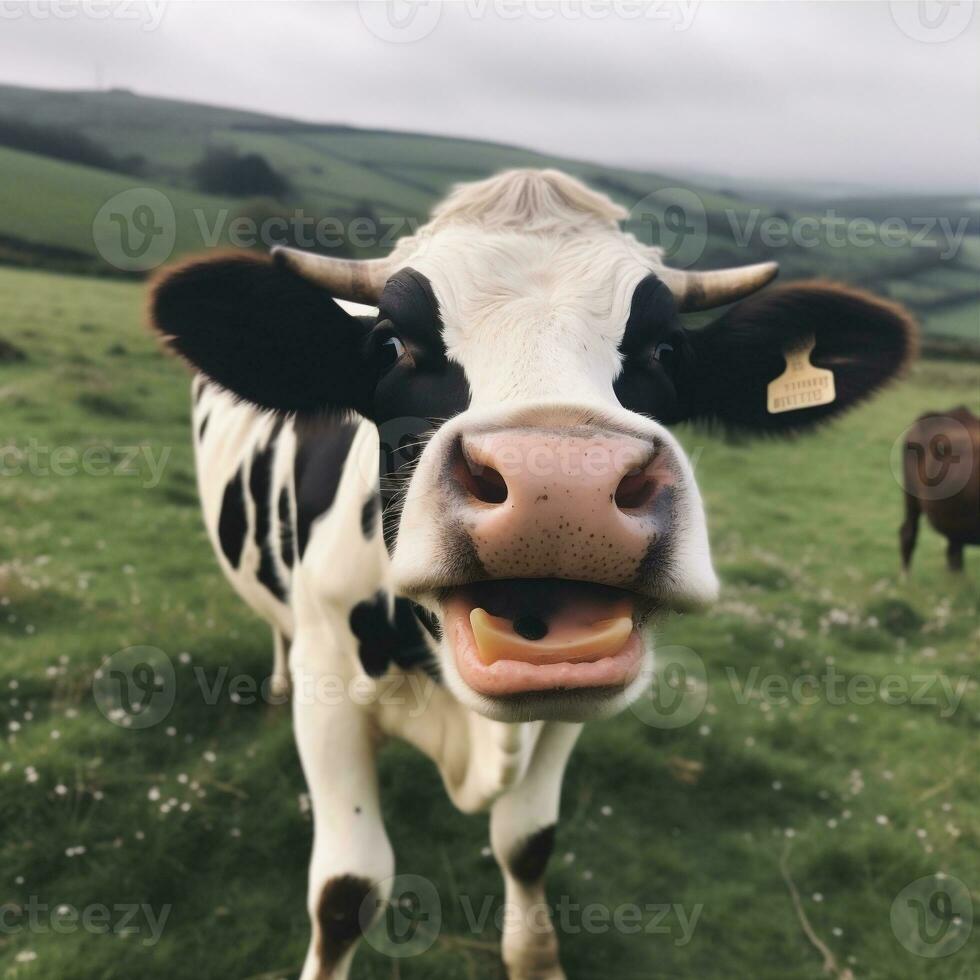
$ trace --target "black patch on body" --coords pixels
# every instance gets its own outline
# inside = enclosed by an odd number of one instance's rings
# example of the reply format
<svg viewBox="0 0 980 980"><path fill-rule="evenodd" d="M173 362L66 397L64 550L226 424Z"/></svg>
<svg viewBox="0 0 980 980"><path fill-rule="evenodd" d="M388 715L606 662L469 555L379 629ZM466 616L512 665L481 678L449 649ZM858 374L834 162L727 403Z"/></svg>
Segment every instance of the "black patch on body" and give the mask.
<svg viewBox="0 0 980 980"><path fill-rule="evenodd" d="M541 881L545 873L547 865L554 848L556 829L556 825L552 824L534 833L518 846L507 862L508 868L515 879L526 885L533 885Z"/></svg>
<svg viewBox="0 0 980 980"><path fill-rule="evenodd" d="M260 560L257 576L259 582L279 600L285 602L287 598L286 590L276 571L271 540L272 521L271 516L272 501L271 496L272 471L276 446L284 420L281 415L276 421L264 449L256 451L252 460L249 478L249 489L255 508L254 540L260 551Z"/></svg>
<svg viewBox="0 0 980 980"><path fill-rule="evenodd" d="M377 494L372 494L365 502L362 508L361 515L361 527L364 538L369 540L373 535L376 528L379 509L379 500Z"/></svg>
<svg viewBox="0 0 980 980"><path fill-rule="evenodd" d="M437 617L423 606L413 603L413 609L416 616L422 625L432 638L438 642L442 637L442 632L441 625Z"/></svg>
<svg viewBox="0 0 980 980"><path fill-rule="evenodd" d="M327 881L323 888L317 910L317 920L320 932L318 948L323 976L328 977L349 949L362 935L361 908L372 892L372 885L368 880L352 875L345 875Z"/></svg>
<svg viewBox="0 0 980 980"><path fill-rule="evenodd" d="M280 540L280 555L284 565L288 568L292 568L294 560L294 540L293 521L288 490L288 486L283 486L280 491L278 502L278 509Z"/></svg>
<svg viewBox="0 0 980 980"><path fill-rule="evenodd" d="M243 472L241 466L227 485L223 496L218 525L218 534L221 550L231 565L237 569L240 561L247 533L247 520L245 502Z"/></svg>
<svg viewBox="0 0 980 980"><path fill-rule="evenodd" d="M210 417L210 412L202 418L199 428L198 432L198 436L199 442L203 440L209 421Z"/></svg>
<svg viewBox="0 0 980 980"><path fill-rule="evenodd" d="M349 617L350 630L358 640L360 661L365 672L372 677L381 677L393 664L405 670L421 668L437 677L437 667L426 643L411 602L401 598L395 599L393 620L388 614L388 598L385 592L379 590L372 599L361 601L354 606Z"/></svg>
<svg viewBox="0 0 980 980"><path fill-rule="evenodd" d="M296 496L296 542L299 558L303 557L310 535L313 523L330 509L336 496L345 462L350 451L357 428L357 423L326 418L304 419L300 418L295 422L296 446L294 465L294 476Z"/></svg>

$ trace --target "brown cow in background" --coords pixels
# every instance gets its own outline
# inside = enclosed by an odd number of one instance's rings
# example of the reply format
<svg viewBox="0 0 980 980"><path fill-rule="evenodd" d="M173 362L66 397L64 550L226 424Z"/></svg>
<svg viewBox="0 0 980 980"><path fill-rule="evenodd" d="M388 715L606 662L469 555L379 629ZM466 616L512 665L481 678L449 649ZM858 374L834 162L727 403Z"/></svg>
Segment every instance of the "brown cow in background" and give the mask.
<svg viewBox="0 0 980 980"><path fill-rule="evenodd" d="M947 562L949 570L957 572L963 570L963 546L969 544L980 545L980 419L964 405L943 413L928 413L921 416L906 434L903 469L906 517L899 531L903 569L907 572L916 541L920 515L924 513L932 526L948 539Z"/></svg>

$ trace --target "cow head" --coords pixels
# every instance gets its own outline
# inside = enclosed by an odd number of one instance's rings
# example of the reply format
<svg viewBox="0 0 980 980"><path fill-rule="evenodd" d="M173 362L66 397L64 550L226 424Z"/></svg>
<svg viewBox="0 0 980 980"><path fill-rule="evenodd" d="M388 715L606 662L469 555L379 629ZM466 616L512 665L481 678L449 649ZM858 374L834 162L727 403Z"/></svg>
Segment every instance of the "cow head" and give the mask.
<svg viewBox="0 0 980 980"><path fill-rule="evenodd" d="M668 426L688 419L757 433L797 433L850 407L900 371L913 353L914 330L902 311L862 293L828 283L800 283L752 295L775 275L775 263L696 275L667 269L659 253L618 228L626 213L605 197L557 171L515 171L457 189L417 234L400 241L389 259L355 263L281 249L272 258L238 254L193 261L167 275L154 289L153 321L177 351L214 380L256 405L284 412L354 411L378 424L384 443L407 439L416 447L411 464L386 454L387 527L396 590L425 609L439 641L443 675L460 700L490 717L582 719L616 713L643 692L652 650L644 625L658 613L708 604L717 592L700 494L689 461ZM767 410L767 384L785 370L784 353L813 338L812 364L833 372L837 395L831 404L774 414ZM701 330L683 326L680 313L722 306L727 310ZM336 300L360 301L378 309L367 318L347 312Z"/></svg>

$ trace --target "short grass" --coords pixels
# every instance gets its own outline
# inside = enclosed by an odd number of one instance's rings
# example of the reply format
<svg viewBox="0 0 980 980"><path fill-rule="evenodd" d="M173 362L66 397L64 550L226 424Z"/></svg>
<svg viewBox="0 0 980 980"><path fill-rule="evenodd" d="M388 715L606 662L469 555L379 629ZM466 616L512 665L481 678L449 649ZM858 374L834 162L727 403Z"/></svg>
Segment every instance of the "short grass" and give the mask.
<svg viewBox="0 0 980 980"><path fill-rule="evenodd" d="M888 461L903 427L923 410L977 402L977 365L926 362L903 384L820 435L796 442L733 445L691 430L681 432L704 489L724 594L711 615L673 619L660 643L693 651L682 709L705 702L681 728L652 727L634 713L587 728L568 773L549 893L566 907L594 907L591 931L572 913L561 944L571 980L814 980L827 975L795 909L779 862L798 891L805 919L839 966L861 980L974 980L980 973L977 938L946 959L908 953L889 924L892 904L908 884L939 871L980 889L977 688L980 552L968 553L968 574L956 580L944 572L941 540L924 528L912 577L896 578L900 494ZM199 520L187 427L187 379L182 367L161 355L140 324L142 296L136 285L4 270L0 274L0 337L22 349L27 360L0 366L3 521L0 548L0 977L54 980L294 978L306 949L305 876L311 828L287 710L270 706L204 701L194 673L266 676L271 661L270 638L219 575ZM454 812L427 760L394 744L382 759L385 812L401 871L431 879L442 899L443 931L425 956L396 960L364 948L354 975L373 980L503 980L493 922L471 925L486 895L499 904L501 882L486 849L487 821ZM93 675L106 656L136 644L165 650L177 670L176 703L165 721L142 732L106 721L92 698ZM39 911L33 929L23 926L31 901L54 911L131 904L168 917L154 946L143 911L128 924L113 910L106 935ZM833 690L786 703L759 695L760 685L833 671L867 686L839 705ZM895 676L916 697L856 704ZM618 930L602 917L630 905L642 911ZM90 472L72 472L87 449Z"/></svg>

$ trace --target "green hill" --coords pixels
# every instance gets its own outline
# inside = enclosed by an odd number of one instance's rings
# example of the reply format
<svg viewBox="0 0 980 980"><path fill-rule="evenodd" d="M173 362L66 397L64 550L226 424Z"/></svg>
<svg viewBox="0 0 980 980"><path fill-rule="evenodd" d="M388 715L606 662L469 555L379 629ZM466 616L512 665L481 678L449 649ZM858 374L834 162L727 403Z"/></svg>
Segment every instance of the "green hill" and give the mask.
<svg viewBox="0 0 980 980"><path fill-rule="evenodd" d="M52 260L54 264L79 264L84 267L99 261L98 238L93 232L93 224L102 203L140 183L128 176L71 164L0 147L0 251L5 244L9 255L14 256L19 251L27 251ZM170 189L168 193L177 217L177 252L189 251L201 245L194 214L201 213L213 224L221 209L236 209L237 202L208 196L191 191Z"/></svg>
<svg viewBox="0 0 980 980"><path fill-rule="evenodd" d="M954 350L980 344L980 202L963 196L863 197L828 202L759 191L756 200L675 176L598 165L507 145L430 135L312 124L239 110L140 96L128 91L61 92L0 85L0 117L80 133L115 157L140 160L140 176L121 175L0 147L0 262L101 274L120 274L119 264L104 260L112 226L92 228L100 209L117 194L136 186L156 189L168 198L176 215L173 256L219 244L249 244L252 238L234 239L235 219L248 217L255 224L301 212L315 221L331 219L348 233L322 245L343 254L380 255L458 181L478 179L508 167L559 167L607 192L632 212L628 227L644 240L664 245L673 264L707 267L778 258L784 279L825 276L865 286L910 306L919 316L930 339ZM292 188L283 199L216 197L198 192L193 167L214 147L260 155ZM356 218L368 218L373 231L359 237L351 232Z"/></svg>

